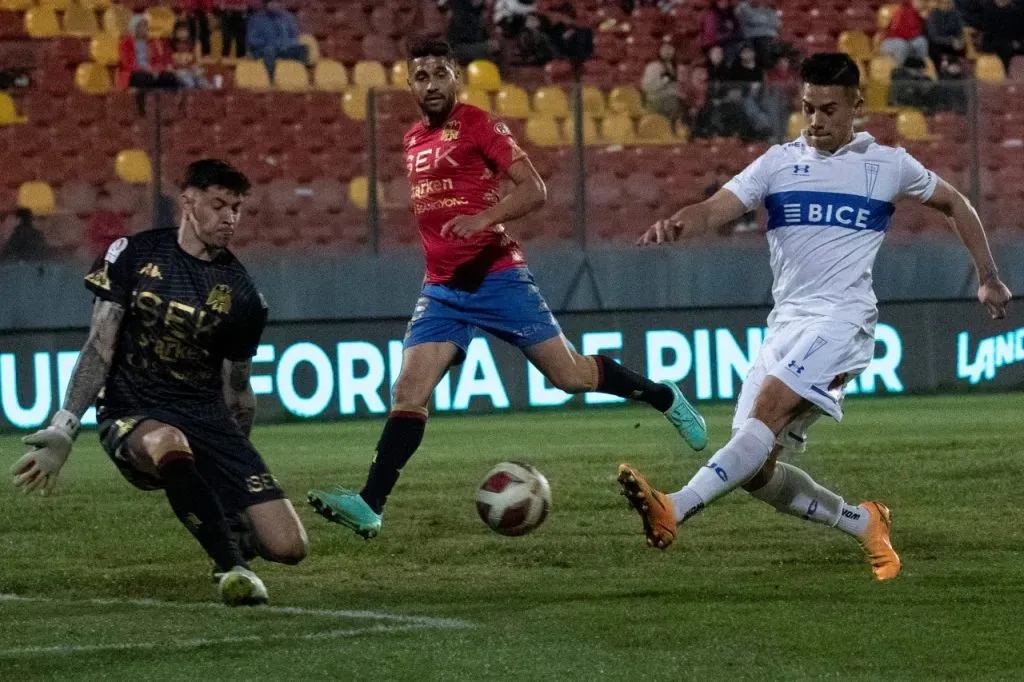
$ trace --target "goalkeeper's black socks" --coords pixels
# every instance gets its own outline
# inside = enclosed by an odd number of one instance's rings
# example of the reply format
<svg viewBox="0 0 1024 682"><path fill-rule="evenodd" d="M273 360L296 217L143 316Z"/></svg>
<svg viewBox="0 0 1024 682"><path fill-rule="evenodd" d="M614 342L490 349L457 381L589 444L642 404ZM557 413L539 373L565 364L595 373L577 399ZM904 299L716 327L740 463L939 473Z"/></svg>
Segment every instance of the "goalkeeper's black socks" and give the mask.
<svg viewBox="0 0 1024 682"><path fill-rule="evenodd" d="M670 388L663 384L653 382L606 356L600 355L591 356L596 362L598 374L596 391L645 402L661 412L666 412L672 405L674 396Z"/></svg>
<svg viewBox="0 0 1024 682"><path fill-rule="evenodd" d="M400 472L422 442L427 418L426 412L402 411L395 411L390 414L376 448L376 455L370 467L366 483L360 494L366 503L377 513L381 513L387 498L398 480Z"/></svg>
<svg viewBox="0 0 1024 682"><path fill-rule="evenodd" d="M222 571L228 571L234 566L248 567L233 536L221 505L210 487L197 471L192 453L182 452L168 452L158 465L160 478L174 513L198 541L210 557Z"/></svg>

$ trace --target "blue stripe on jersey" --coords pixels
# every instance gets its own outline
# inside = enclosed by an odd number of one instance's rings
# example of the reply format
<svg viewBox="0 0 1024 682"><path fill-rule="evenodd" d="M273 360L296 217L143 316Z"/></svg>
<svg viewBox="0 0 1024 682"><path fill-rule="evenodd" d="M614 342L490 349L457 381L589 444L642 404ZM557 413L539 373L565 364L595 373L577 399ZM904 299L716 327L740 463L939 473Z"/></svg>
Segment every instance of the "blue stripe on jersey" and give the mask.
<svg viewBox="0 0 1024 682"><path fill-rule="evenodd" d="M768 230L790 226L824 226L839 227L856 230L868 230L885 232L895 209L894 203L851 194L810 191L785 191L768 195L764 201L768 212Z"/></svg>

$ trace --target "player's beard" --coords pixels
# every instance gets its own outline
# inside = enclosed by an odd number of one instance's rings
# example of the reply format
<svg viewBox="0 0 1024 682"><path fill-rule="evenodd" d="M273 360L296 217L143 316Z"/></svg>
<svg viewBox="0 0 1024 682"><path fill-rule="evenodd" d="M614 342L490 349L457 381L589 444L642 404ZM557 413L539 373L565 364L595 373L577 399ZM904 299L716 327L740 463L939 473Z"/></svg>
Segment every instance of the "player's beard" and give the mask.
<svg viewBox="0 0 1024 682"><path fill-rule="evenodd" d="M442 95L440 99L436 100L429 100L425 99L421 104L420 108L424 116L433 127L444 122L449 116L455 105L455 94L446 97ZM440 108L434 109L435 106Z"/></svg>

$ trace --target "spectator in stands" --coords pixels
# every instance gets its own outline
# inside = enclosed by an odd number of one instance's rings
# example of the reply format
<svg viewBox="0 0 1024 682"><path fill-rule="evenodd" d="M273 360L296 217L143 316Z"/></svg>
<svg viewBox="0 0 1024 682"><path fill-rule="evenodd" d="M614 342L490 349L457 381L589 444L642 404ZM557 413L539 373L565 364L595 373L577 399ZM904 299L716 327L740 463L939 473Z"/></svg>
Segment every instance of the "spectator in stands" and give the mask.
<svg viewBox="0 0 1024 682"><path fill-rule="evenodd" d="M924 21L911 0L902 0L901 4L894 10L883 41L880 47L880 53L893 57L897 67L902 66L910 54L919 57L922 61L928 57L928 43L924 33Z"/></svg>
<svg viewBox="0 0 1024 682"><path fill-rule="evenodd" d="M799 97L801 84L799 74L793 67L798 55L790 53L782 53L777 59L774 66L765 75L765 94L762 101L763 108L773 128L773 139L777 142L785 141L788 136L788 117L795 108Z"/></svg>
<svg viewBox="0 0 1024 682"><path fill-rule="evenodd" d="M676 60L676 49L671 42L666 41L659 46L658 58L648 63L645 68L642 79L641 88L645 97L647 109L666 117L674 124L681 119L682 103L680 95L679 72Z"/></svg>
<svg viewBox="0 0 1024 682"><path fill-rule="evenodd" d="M736 47L743 37L737 20L735 16L731 0L715 0L703 16L701 27L701 46L707 56L712 47L719 46L723 48L726 61L730 61L735 55Z"/></svg>
<svg viewBox="0 0 1024 682"><path fill-rule="evenodd" d="M148 37L149 32L148 21L143 14L135 14L130 21L130 34L121 37L119 45L118 87L123 90L134 88L137 94L137 103L140 113L145 113L145 93L152 89L178 89L178 80L172 69L170 42L164 39L152 39Z"/></svg>
<svg viewBox="0 0 1024 682"><path fill-rule="evenodd" d="M233 50L235 58L243 58L246 54L246 26L248 11L251 5L251 0L218 0L218 13L222 35L223 57L231 57Z"/></svg>
<svg viewBox="0 0 1024 682"><path fill-rule="evenodd" d="M983 19L983 12L984 4L988 0L954 0L954 7L968 26L980 29Z"/></svg>
<svg viewBox="0 0 1024 682"><path fill-rule="evenodd" d="M214 11L213 0L184 0L183 5L184 14L187 21L191 39L199 43L203 56L210 56L210 32L209 15Z"/></svg>
<svg viewBox="0 0 1024 682"><path fill-rule="evenodd" d="M85 236L91 257L95 258L104 253L115 240L128 235L127 219L125 215L114 210L112 198L107 190L101 190L97 196L96 206L87 223Z"/></svg>
<svg viewBox="0 0 1024 682"><path fill-rule="evenodd" d="M456 60L463 64L480 59L493 59L498 51L498 43L492 40L487 29L484 14L486 9L484 0L450 0L447 4L450 14L448 26L448 41L451 45Z"/></svg>
<svg viewBox="0 0 1024 682"><path fill-rule="evenodd" d="M950 55L957 58L965 56L964 22L961 16L953 7L952 0L937 0L935 5L928 14L926 21L926 31L929 48L929 55L935 65L939 64L943 55Z"/></svg>
<svg viewBox="0 0 1024 682"><path fill-rule="evenodd" d="M544 18L536 14L526 15L524 26L517 36L515 42L519 64L525 66L543 66L552 60L555 54L553 46L543 24Z"/></svg>
<svg viewBox="0 0 1024 682"><path fill-rule="evenodd" d="M34 217L32 211L26 208L18 208L0 222L0 239L3 243L0 253L0 261L30 261L45 260L49 254L45 238L41 231L34 226Z"/></svg>
<svg viewBox="0 0 1024 682"><path fill-rule="evenodd" d="M1024 10L1021 5L1011 0L990 0L983 6L980 26L981 34L981 52L997 54L1008 72L1011 59L1015 56L1024 53Z"/></svg>
<svg viewBox="0 0 1024 682"><path fill-rule="evenodd" d="M208 89L214 87L206 77L204 70L197 59L195 39L191 35L188 25L176 25L172 39L172 64L180 85L183 89Z"/></svg>
<svg viewBox="0 0 1024 682"><path fill-rule="evenodd" d="M742 86L732 81L733 74L725 59L725 52L721 45L714 45L707 52L707 71L708 77L706 101L695 122L694 133L695 137L722 137L745 136L747 132L747 123L743 108Z"/></svg>
<svg viewBox="0 0 1024 682"><path fill-rule="evenodd" d="M270 78L273 83L276 60L297 60L308 64L308 47L298 42L300 37L298 23L294 15L285 9L280 0L262 0L262 9L251 16L248 21L246 39L247 49L251 57L263 60Z"/></svg>
<svg viewBox="0 0 1024 682"><path fill-rule="evenodd" d="M528 17L535 15L537 9L534 0L496 0L493 7L494 21L506 39L515 39L523 31Z"/></svg>
<svg viewBox="0 0 1024 682"><path fill-rule="evenodd" d="M681 116L685 123L692 128L696 126L700 113L706 104L708 92L708 70L702 66L695 66L689 72L689 77L681 83L681 97L683 105Z"/></svg>
<svg viewBox="0 0 1024 682"><path fill-rule="evenodd" d="M935 106L938 110L949 111L966 116L968 103L965 80L966 76L964 65L965 59L948 54L942 54L937 69L939 80L935 92Z"/></svg>
<svg viewBox="0 0 1024 682"><path fill-rule="evenodd" d="M762 105L762 101L764 93L764 70L757 60L757 54L753 45L744 45L741 49L737 59L731 70L730 79L737 84L741 91L743 112L747 122L747 132L743 137L761 139L765 139L771 136L773 127Z"/></svg>
<svg viewBox="0 0 1024 682"><path fill-rule="evenodd" d="M744 40L747 44L752 44L756 52L758 63L766 68L773 64L778 53L779 33L781 19L778 11L764 5L763 0L744 0L736 6L735 12Z"/></svg>
<svg viewBox="0 0 1024 682"><path fill-rule="evenodd" d="M569 60L575 65L579 65L591 58L593 54L594 35L592 30L578 22L576 11L571 2L561 2L550 7L546 10L545 15L548 21L548 33L556 52L558 56Z"/></svg>
<svg viewBox="0 0 1024 682"><path fill-rule="evenodd" d="M907 107L919 109L928 114L933 113L935 98L935 83L927 73L926 63L917 56L909 56L904 63L893 70L891 76L892 81L889 92L889 105L899 107Z"/></svg>

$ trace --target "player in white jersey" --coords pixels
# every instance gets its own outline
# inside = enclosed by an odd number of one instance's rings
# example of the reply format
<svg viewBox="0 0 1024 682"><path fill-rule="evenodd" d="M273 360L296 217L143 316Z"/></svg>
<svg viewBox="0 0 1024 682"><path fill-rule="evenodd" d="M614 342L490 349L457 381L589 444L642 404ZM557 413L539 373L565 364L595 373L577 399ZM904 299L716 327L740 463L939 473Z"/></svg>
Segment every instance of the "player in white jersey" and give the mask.
<svg viewBox="0 0 1024 682"><path fill-rule="evenodd" d="M817 54L802 63L804 131L798 140L771 148L712 197L653 225L637 243L665 243L710 232L764 203L768 212L768 230L775 306L768 318L768 334L740 392L730 441L677 493L665 494L652 487L640 472L625 464L619 467L619 481L627 498L642 518L648 545L664 549L676 538L677 526L720 497L740 486L779 511L837 528L859 538L878 580L895 578L902 563L890 544L891 511L879 502L847 503L794 465L776 461L784 448L803 451L807 429L822 413L841 421L845 384L866 368L873 356L877 311L870 270L899 196L912 197L946 215L969 251L979 276L978 298L993 318L1003 318L1011 294L999 278L978 213L958 191L924 167L904 150L880 145L867 133L854 133L853 123L863 106L858 65L845 54Z"/></svg>

